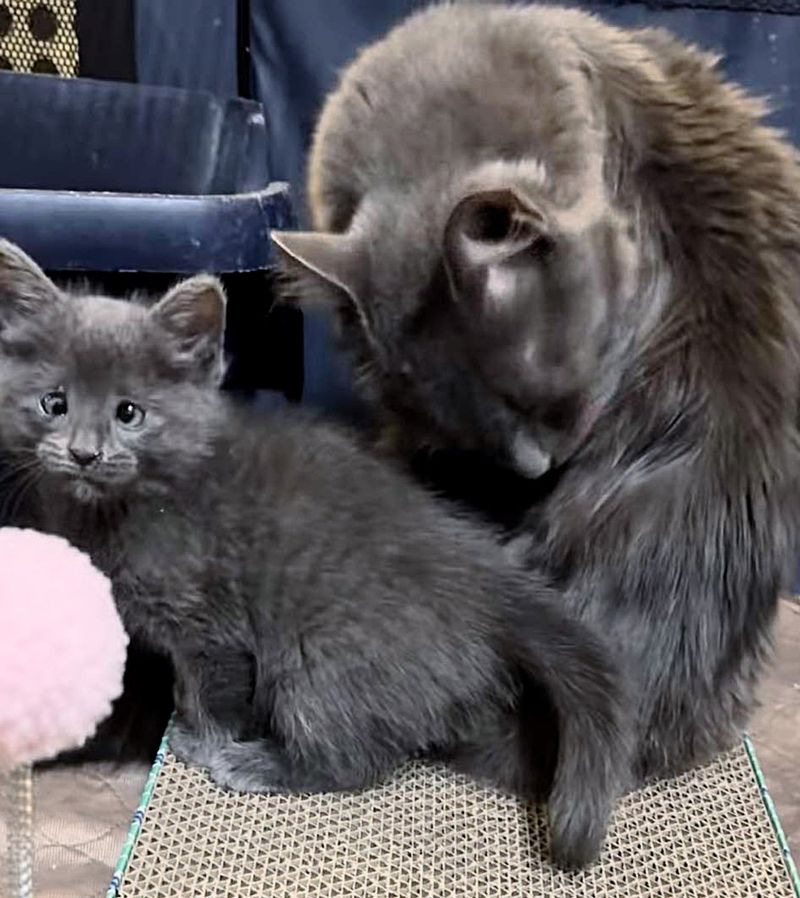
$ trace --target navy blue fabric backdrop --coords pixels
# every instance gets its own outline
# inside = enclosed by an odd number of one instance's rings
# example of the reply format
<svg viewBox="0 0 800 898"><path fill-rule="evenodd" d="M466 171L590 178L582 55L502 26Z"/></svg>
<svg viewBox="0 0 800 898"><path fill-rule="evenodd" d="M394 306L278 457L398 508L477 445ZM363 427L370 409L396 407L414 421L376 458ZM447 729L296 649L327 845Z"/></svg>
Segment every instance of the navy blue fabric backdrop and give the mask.
<svg viewBox="0 0 800 898"><path fill-rule="evenodd" d="M237 95L237 4L234 0L135 0L135 34L137 81L146 84L158 84L197 90L207 90L220 96L229 97Z"/></svg>

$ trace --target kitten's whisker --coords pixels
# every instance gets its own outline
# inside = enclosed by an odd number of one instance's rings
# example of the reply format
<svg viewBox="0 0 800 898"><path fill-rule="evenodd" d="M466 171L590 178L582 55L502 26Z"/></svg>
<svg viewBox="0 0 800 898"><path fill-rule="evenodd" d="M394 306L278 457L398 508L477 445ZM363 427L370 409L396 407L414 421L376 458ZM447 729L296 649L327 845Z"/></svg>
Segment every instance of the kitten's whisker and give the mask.
<svg viewBox="0 0 800 898"><path fill-rule="evenodd" d="M30 458L15 459L7 460L5 458L0 466L0 471L4 471L0 476L0 484L24 472L33 468L38 467L39 463L38 459L35 455Z"/></svg>
<svg viewBox="0 0 800 898"><path fill-rule="evenodd" d="M19 475L15 481L13 487L5 497L0 509L0 517L12 524L16 521L18 513L24 501L42 477L41 470L31 465Z"/></svg>

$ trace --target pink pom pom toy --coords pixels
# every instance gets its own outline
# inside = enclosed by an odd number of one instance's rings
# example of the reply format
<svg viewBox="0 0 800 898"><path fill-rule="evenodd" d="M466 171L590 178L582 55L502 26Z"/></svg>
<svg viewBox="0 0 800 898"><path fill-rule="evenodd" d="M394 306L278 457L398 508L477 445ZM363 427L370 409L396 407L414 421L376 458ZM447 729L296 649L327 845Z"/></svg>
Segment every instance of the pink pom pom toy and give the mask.
<svg viewBox="0 0 800 898"><path fill-rule="evenodd" d="M33 796L31 763L83 744L110 711L112 702L121 692L128 640L114 605L110 581L94 567L88 557L61 538L27 530L0 527L0 774L7 778L6 825L8 839L6 864L7 880L0 893L17 898L33 898Z"/></svg>
<svg viewBox="0 0 800 898"><path fill-rule="evenodd" d="M63 750L82 745L110 711L112 701L120 694L128 640L113 602L110 581L94 567L88 557L61 538L28 530L0 528L0 728L0 768L48 758Z"/></svg>

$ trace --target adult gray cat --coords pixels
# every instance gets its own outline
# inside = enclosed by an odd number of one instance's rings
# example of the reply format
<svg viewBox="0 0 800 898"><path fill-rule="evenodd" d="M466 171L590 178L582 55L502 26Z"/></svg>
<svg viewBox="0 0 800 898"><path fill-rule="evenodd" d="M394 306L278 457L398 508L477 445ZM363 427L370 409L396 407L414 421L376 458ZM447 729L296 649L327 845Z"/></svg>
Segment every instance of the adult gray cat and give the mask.
<svg viewBox="0 0 800 898"><path fill-rule="evenodd" d="M568 607L611 637L638 690L638 774L671 774L733 743L747 719L782 586L796 557L799 459L796 421L800 378L800 183L796 153L760 121L763 107L721 80L710 57L678 43L663 31L621 31L580 12L551 8L458 6L437 7L412 17L352 63L322 112L311 155L309 184L314 226L328 233L275 235L301 298L337 298L346 342L354 352L362 385L405 453L425 445L480 450L531 479L546 471L556 486L523 520L513 546L533 569L545 569L562 590Z"/></svg>
<svg viewBox="0 0 800 898"><path fill-rule="evenodd" d="M362 788L413 755L432 755L527 798L548 787L555 857L564 865L586 864L600 848L612 802L629 774L625 704L618 672L600 641L566 616L546 586L504 562L501 546L479 526L448 512L398 470L359 449L345 432L297 416L266 418L235 409L219 391L225 301L218 282L203 276L180 284L153 306L88 295L64 295L19 249L0 241L0 449L31 481L41 526L84 548L113 581L115 598L128 631L172 659L180 724L171 741L179 755L208 767L216 783L245 791L309 791ZM543 711L542 687L557 713L558 747L555 769L537 769L553 720Z"/></svg>

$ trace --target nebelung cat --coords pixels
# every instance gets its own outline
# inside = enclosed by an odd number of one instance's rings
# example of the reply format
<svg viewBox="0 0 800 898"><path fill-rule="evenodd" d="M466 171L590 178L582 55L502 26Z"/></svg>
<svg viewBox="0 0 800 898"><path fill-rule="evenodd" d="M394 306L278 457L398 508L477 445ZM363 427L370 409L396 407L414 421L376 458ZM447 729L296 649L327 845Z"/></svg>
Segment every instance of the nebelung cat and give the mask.
<svg viewBox="0 0 800 898"><path fill-rule="evenodd" d="M524 517L511 546L534 569L547 571L574 613L609 635L638 690L638 774L669 774L731 745L747 719L757 676L767 651L778 596L795 558L800 467L797 420L800 373L800 175L794 150L761 122L763 107L720 78L713 59L657 30L621 31L576 10L464 5L424 10L362 53L345 73L321 114L310 159L309 194L316 233L275 235L301 298L338 297L345 342L354 353L362 384L403 452L439 445L482 451L530 480L546 473L556 484L544 502Z"/></svg>
<svg viewBox="0 0 800 898"><path fill-rule="evenodd" d="M219 391L225 301L218 282L202 276L178 285L155 305L60 292L22 251L0 240L0 449L38 509L38 527L66 536L112 578L115 600L129 634L172 660L179 722L170 744L185 759L204 765L218 784L243 791L302 792L361 788L412 756L431 755L527 798L549 791L554 856L566 865L587 863L599 850L613 800L629 779L628 708L617 668L600 639L566 614L551 589L507 562L493 534L444 508L399 470L358 448L348 433L293 415L269 417L238 409ZM546 750L558 730L556 757Z"/></svg>

